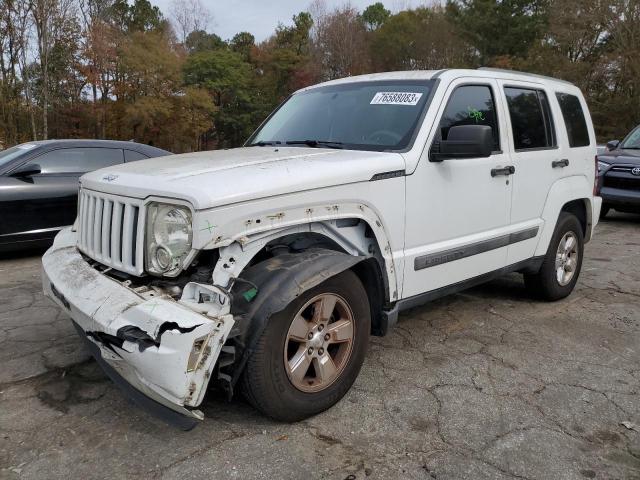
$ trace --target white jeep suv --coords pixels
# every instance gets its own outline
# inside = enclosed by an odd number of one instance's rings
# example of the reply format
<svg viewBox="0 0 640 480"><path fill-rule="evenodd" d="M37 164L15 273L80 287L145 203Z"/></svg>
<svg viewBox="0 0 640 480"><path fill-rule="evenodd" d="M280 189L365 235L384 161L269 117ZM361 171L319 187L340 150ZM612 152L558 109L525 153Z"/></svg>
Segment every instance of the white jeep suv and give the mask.
<svg viewBox="0 0 640 480"><path fill-rule="evenodd" d="M588 108L579 89L565 81L514 72L491 70L447 70L382 73L332 81L297 91L270 116L242 148L165 157L102 169L81 178L79 217L74 227L61 232L43 259L45 293L66 311L105 371L141 405L186 429L204 416L199 409L208 386L216 385L230 395L240 389L257 409L278 420L295 421L330 408L350 389L364 360L369 335L384 335L396 322L400 311L510 272L522 272L526 285L543 300L558 300L572 293L580 272L584 244L591 238L602 200L594 194L596 143Z"/></svg>

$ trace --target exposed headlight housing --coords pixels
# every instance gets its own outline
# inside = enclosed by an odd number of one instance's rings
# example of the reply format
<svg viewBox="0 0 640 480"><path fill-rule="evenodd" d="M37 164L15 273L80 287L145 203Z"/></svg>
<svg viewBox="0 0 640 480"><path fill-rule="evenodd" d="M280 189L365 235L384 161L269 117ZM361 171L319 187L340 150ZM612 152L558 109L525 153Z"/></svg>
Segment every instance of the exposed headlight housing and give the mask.
<svg viewBox="0 0 640 480"><path fill-rule="evenodd" d="M192 251L192 215L190 209L184 206L153 202L148 205L146 213L145 260L147 273L168 276L176 276L182 271L185 261Z"/></svg>

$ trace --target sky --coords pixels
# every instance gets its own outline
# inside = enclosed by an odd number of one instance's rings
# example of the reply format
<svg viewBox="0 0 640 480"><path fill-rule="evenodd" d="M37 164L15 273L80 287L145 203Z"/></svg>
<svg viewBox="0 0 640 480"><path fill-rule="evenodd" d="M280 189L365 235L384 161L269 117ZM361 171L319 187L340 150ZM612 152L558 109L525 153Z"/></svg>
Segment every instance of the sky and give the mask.
<svg viewBox="0 0 640 480"><path fill-rule="evenodd" d="M293 15L307 9L311 1L306 0L200 0L211 12L213 19L207 30L216 34L226 40L232 38L237 32L248 31L254 35L257 41L265 40L274 32L278 23L291 24L291 19ZM391 11L396 11L425 3L420 0L382 0L383 4ZM170 5L172 0L150 0L153 4L159 6L166 18L170 16ZM369 5L380 0L349 0L350 5L361 11ZM344 5L347 0L324 0L328 10Z"/></svg>

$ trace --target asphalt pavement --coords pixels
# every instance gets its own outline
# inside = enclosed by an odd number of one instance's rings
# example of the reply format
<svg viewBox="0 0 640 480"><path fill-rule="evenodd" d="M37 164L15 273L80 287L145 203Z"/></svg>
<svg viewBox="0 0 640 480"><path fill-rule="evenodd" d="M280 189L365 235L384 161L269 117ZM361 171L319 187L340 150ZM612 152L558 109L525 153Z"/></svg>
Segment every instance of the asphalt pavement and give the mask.
<svg viewBox="0 0 640 480"><path fill-rule="evenodd" d="M640 216L614 214L598 226L595 239L586 247L586 259L577 289L568 299L552 304L530 299L517 273L406 313L388 337L371 339L369 354L355 386L337 406L322 414L298 424L277 423L259 415L239 397L230 403L220 396L210 394L201 407L207 418L191 432L178 431L131 405L88 356L68 318L41 294L39 251L0 257L0 479L206 478L217 479L495 479L640 479Z"/></svg>

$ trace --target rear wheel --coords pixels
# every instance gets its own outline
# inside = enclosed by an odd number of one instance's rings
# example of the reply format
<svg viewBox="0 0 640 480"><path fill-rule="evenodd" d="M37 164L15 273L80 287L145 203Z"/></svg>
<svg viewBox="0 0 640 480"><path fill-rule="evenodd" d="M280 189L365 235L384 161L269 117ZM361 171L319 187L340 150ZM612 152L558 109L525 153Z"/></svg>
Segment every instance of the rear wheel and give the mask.
<svg viewBox="0 0 640 480"><path fill-rule="evenodd" d="M326 281L298 297L284 310L271 317L248 362L243 377L243 390L250 403L261 412L275 419L285 421L298 421L328 409L343 397L356 379L365 357L370 329L370 312L367 294L358 277L352 271L346 271Z"/></svg>
<svg viewBox="0 0 640 480"><path fill-rule="evenodd" d="M567 297L573 290L578 279L582 263L584 244L582 226L575 216L566 212L562 212L541 267L538 273L525 275L525 284L532 293L546 300L553 301Z"/></svg>

